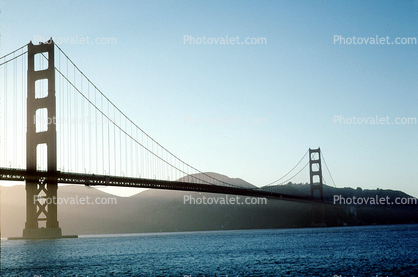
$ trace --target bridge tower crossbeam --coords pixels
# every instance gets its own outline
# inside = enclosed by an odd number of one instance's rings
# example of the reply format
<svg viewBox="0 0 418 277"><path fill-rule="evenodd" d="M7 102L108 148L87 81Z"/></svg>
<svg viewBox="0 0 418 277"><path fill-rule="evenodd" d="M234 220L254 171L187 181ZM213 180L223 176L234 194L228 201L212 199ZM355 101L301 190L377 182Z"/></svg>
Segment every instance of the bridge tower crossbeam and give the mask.
<svg viewBox="0 0 418 277"><path fill-rule="evenodd" d="M40 145L46 146L46 169L48 173L56 173L57 169L57 137L55 124L49 124L46 126L36 126L49 121L46 119L37 121L37 111L43 109L47 110L40 114L45 115L49 118L55 118L56 114L55 79L54 52L54 42L51 40L46 43L35 45L30 42L28 46L27 94L27 122L26 145L26 167L28 172L34 172L45 169L38 163L41 149ZM25 228L23 234L23 239L50 238L59 238L63 236L57 218L57 205L56 201L47 201L45 200L57 199L57 180L52 177L38 179L34 178L27 180L25 185L26 191L26 219ZM41 65L35 64L35 54L43 55L48 58L48 66L44 69L39 69ZM42 86L35 86L35 83L41 80L47 80L47 91L35 91L39 88L42 89ZM46 221L45 227L39 227L41 221Z"/></svg>
<svg viewBox="0 0 418 277"><path fill-rule="evenodd" d="M309 164L310 178L311 200L320 200L320 202L324 202L323 189L322 167L321 162L321 151L319 147L316 149L309 149ZM312 203L312 227L326 227L325 218L325 208L323 203Z"/></svg>

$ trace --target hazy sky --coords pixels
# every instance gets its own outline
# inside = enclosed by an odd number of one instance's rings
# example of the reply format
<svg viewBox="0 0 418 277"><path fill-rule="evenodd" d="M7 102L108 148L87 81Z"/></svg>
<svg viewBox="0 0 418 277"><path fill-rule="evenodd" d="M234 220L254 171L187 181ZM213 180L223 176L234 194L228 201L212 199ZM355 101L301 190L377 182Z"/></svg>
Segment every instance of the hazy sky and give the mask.
<svg viewBox="0 0 418 277"><path fill-rule="evenodd" d="M217 172L234 178L238 177L258 186L262 186L282 176L298 162L307 149L320 146L338 187L384 188L404 191L417 197L418 119L418 43L418 1L129 1L0 1L0 57L31 41L38 43L52 37L77 65L119 108L152 137L180 158L202 171ZM225 37L239 39L240 44L219 44ZM245 44L245 38L261 38L262 44ZM397 117L412 120L412 124L396 124ZM402 44L402 38L416 38L409 44ZM81 39L88 40L91 44L81 44ZM381 124L371 124L377 117ZM377 38L380 44L370 44Z"/></svg>

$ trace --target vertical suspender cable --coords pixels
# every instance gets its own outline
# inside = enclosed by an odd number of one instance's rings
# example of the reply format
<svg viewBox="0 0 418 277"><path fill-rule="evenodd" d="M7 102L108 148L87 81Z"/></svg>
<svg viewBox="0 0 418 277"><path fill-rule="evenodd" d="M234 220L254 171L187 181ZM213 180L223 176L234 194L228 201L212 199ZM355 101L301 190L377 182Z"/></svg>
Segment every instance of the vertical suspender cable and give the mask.
<svg viewBox="0 0 418 277"><path fill-rule="evenodd" d="M71 140L71 136L70 138L71 133L70 128L70 124L67 124L68 123L65 119L64 121L66 121L67 127L66 129L67 129L66 141L67 149L66 153L65 153L68 158L68 164L65 165L67 172L70 172L70 150L71 144L70 146ZM69 106L70 93L69 91L70 85L67 81L67 86L66 93L65 93L67 97L66 106L66 114L68 117L69 111L70 113ZM66 60L66 68L67 72L66 76L68 76L69 75L68 60L67 58Z"/></svg>
<svg viewBox="0 0 418 277"><path fill-rule="evenodd" d="M81 139L80 137L82 152L82 169L81 167L82 172L85 172L85 135L84 135L86 120L85 122L84 109L84 103L83 99L80 99L80 105L81 119L80 117L77 121L81 129ZM83 91L83 77L80 73L80 90Z"/></svg>
<svg viewBox="0 0 418 277"><path fill-rule="evenodd" d="M109 176L110 174L110 165L111 161L109 160L111 160L110 155L111 151L110 153L110 123L111 122L107 121L107 151L109 158L108 156L109 164ZM109 101L107 104L107 113L110 117L110 114Z"/></svg>
<svg viewBox="0 0 418 277"><path fill-rule="evenodd" d="M6 145L7 139L7 131L6 131L8 126L7 125L7 104L6 106L7 100L7 64L4 64L4 100L3 98L4 104L4 115L3 113L4 119L4 123L3 127L4 133L4 138L2 138L5 144L4 151L4 164L3 166L7 167L7 149Z"/></svg>
<svg viewBox="0 0 418 277"><path fill-rule="evenodd" d="M14 139L12 140L13 142L13 166L16 167L17 165L17 128L18 124L17 119L18 121L17 102L17 62L14 58L13 65L13 73L14 71L13 78L13 105L14 115L13 120L17 120L14 122L13 129L13 133ZM13 57L15 57L16 56L14 52Z"/></svg>
<svg viewBox="0 0 418 277"><path fill-rule="evenodd" d="M25 162L25 148L26 150L25 143L26 139L25 132L25 128L26 126L25 121L25 117L23 112L22 114L22 124L21 122L22 130L21 128L22 134L22 138L21 153L22 151L21 157L21 161L22 169L26 169ZM20 94L21 98L21 103L22 111L26 111L24 102L25 103L24 99L25 99L24 95L25 89L25 69L24 64L25 58L22 58L22 73L21 88L22 90ZM22 50L22 55L23 53L23 48Z"/></svg>
<svg viewBox="0 0 418 277"><path fill-rule="evenodd" d="M102 145L101 149L102 167L102 171L100 171L104 174L105 167L104 166L105 163L104 158L104 126L104 117L102 113L101 118L101 135L102 141L101 145ZM101 96L101 109L103 112L103 99Z"/></svg>
<svg viewBox="0 0 418 277"><path fill-rule="evenodd" d="M87 149L87 155L86 157L88 161L88 168L86 171L89 173L93 172L93 168L92 161L93 157L92 142L92 133L93 125L94 121L91 112L91 104L90 106L87 102L86 108L87 106L88 120L87 128L88 130L87 134L88 133L87 137L88 141ZM88 83L87 87L88 99L91 100L90 86Z"/></svg>
<svg viewBox="0 0 418 277"><path fill-rule="evenodd" d="M114 152L114 160L113 158L114 166L114 174L116 175L118 174L117 169L117 159L116 150L117 146L116 137L116 127L117 126L113 125L114 140L113 144ZM114 109L113 108L114 112L114 117L113 115L115 122L116 120L116 110Z"/></svg>

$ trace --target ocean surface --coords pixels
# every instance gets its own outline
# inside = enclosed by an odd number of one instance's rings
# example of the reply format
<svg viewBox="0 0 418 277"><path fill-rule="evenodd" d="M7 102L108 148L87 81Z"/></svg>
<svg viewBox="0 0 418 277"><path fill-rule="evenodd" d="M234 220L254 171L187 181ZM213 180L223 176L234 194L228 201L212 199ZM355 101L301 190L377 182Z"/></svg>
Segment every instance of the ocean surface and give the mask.
<svg viewBox="0 0 418 277"><path fill-rule="evenodd" d="M418 225L398 225L396 226L377 226L355 227L261 230L165 233L83 236L77 239L46 240L38 241L1 241L1 276L185 276L362 276L418 276Z"/></svg>

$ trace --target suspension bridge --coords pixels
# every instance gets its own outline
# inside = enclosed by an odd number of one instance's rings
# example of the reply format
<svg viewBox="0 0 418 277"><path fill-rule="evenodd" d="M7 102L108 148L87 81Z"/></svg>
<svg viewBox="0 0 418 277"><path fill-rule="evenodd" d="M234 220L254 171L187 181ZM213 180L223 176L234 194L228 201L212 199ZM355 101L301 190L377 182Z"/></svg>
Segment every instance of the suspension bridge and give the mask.
<svg viewBox="0 0 418 277"><path fill-rule="evenodd" d="M52 40L34 46L32 42L0 58L0 125L0 180L25 182L26 194L26 221L22 239L28 239L69 237L63 235L59 226L57 204L45 199L57 197L58 184L76 184L90 186L111 186L177 190L229 194L312 203L312 225L324 226L324 207L322 165L323 156L320 149L309 149L296 166L283 177L265 186L258 188L245 188L227 183L197 169L179 158L152 138L111 102L104 94ZM294 195L284 192L279 185L287 182L308 168L311 196ZM302 162L308 154L310 159L294 176L290 175Z"/></svg>

